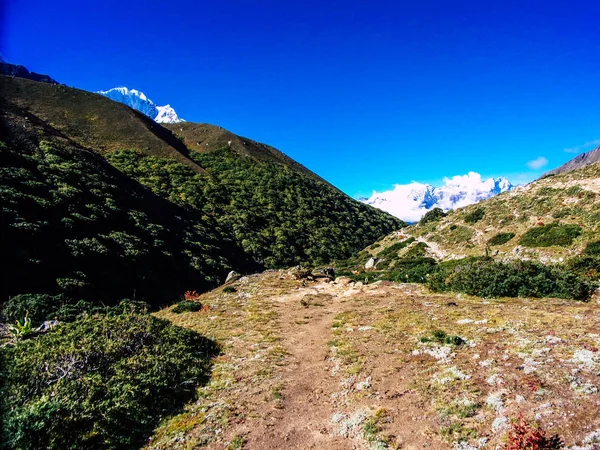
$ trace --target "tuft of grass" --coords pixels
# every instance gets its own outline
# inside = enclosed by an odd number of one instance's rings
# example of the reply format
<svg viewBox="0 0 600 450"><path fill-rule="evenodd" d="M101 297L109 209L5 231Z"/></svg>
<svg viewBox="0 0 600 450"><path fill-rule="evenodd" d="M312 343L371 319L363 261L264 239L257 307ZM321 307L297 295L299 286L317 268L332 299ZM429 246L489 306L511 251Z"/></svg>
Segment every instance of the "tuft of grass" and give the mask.
<svg viewBox="0 0 600 450"><path fill-rule="evenodd" d="M223 288L222 292L225 293L235 293L237 291L235 287L231 286L227 286Z"/></svg>
<svg viewBox="0 0 600 450"><path fill-rule="evenodd" d="M240 435L236 435L232 440L229 445L228 444L227 450L242 450L245 443L245 438Z"/></svg>
<svg viewBox="0 0 600 450"><path fill-rule="evenodd" d="M464 345L466 342L463 338L457 335L449 335L445 332L441 330L434 330L431 334L431 336L425 336L421 337L420 341L424 343L432 342L443 344L458 346Z"/></svg>
<svg viewBox="0 0 600 450"><path fill-rule="evenodd" d="M203 305L199 302L187 300L184 301L180 302L174 307L172 311L177 314L183 313L186 312L196 312L201 310Z"/></svg>

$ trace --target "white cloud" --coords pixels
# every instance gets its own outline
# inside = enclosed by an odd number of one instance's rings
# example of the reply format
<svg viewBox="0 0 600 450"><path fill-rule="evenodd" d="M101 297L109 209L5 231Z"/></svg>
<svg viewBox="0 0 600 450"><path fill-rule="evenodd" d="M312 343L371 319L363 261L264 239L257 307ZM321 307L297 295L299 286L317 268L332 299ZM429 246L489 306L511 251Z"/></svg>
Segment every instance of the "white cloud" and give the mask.
<svg viewBox="0 0 600 450"><path fill-rule="evenodd" d="M387 212L407 222L416 222L428 211L435 207L439 207L446 210L463 207L512 188L511 184L505 179L497 179L491 178L483 180L480 174L472 171L467 174L444 178L444 186L435 188L434 186L415 182L403 185L397 184L390 191L378 192L374 191L371 197L364 202Z"/></svg>
<svg viewBox="0 0 600 450"><path fill-rule="evenodd" d="M600 146L600 139L595 139L597 140L590 141L583 144L579 145L569 148L565 148L564 151L568 153L577 153L584 152L593 148Z"/></svg>
<svg viewBox="0 0 600 450"><path fill-rule="evenodd" d="M528 162L527 161L527 166L532 169L536 170L540 169L548 164L548 159L542 156L541 156L537 158Z"/></svg>

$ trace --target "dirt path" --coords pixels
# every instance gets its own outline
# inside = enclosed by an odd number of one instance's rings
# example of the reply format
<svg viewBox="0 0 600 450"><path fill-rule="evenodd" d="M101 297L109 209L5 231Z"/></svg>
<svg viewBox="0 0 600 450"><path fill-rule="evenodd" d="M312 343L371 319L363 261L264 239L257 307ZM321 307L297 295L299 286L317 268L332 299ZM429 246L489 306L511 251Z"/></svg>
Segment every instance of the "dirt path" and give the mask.
<svg viewBox="0 0 600 450"><path fill-rule="evenodd" d="M166 309L159 315L220 342L224 352L215 360L210 382L199 390L199 399L158 429L146 449L270 450L287 449L379 450L401 448L406 450L467 448L481 450L504 445L509 421L522 413L573 445L600 428L597 412L600 381L600 315L598 302L582 303L548 299L532 302L527 299L511 299L497 302L448 294L431 294L418 285L379 282L372 285L302 282L285 273L273 271L236 281L234 293L225 293L222 288L203 295L201 302L209 307L207 312L175 314ZM468 344L456 346L437 343L430 338L434 329L461 336Z"/></svg>
<svg viewBox="0 0 600 450"><path fill-rule="evenodd" d="M281 371L282 400L277 411L273 416L274 424L266 434L261 430L249 433L247 448L266 449L305 449L309 448L348 449L348 443L342 438L332 433L330 421L333 413L330 399L335 390L334 381L328 366L328 342L332 339L331 326L334 316L339 312L340 304L337 296L320 295L318 289L304 289L294 295L273 299L284 304L279 321L284 332L282 344L288 354L286 365ZM301 303L303 299L306 306Z"/></svg>

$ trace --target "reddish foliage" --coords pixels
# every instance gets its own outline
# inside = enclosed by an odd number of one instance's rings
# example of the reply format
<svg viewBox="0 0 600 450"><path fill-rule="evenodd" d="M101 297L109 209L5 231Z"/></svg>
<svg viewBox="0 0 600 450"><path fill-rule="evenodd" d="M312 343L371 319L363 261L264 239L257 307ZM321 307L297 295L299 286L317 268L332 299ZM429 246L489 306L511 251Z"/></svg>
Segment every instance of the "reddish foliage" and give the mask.
<svg viewBox="0 0 600 450"><path fill-rule="evenodd" d="M196 300L201 296L195 291L188 291L184 293L184 299L187 300Z"/></svg>
<svg viewBox="0 0 600 450"><path fill-rule="evenodd" d="M508 437L508 441L503 450L557 450L562 448L562 442L558 435L554 435L550 437L546 436L546 432L543 428L534 426L529 423L520 415L517 421L512 424L512 428Z"/></svg>
<svg viewBox="0 0 600 450"><path fill-rule="evenodd" d="M586 343L583 344L583 347L588 350L594 352L598 352L598 347L593 346L593 345L586 342Z"/></svg>

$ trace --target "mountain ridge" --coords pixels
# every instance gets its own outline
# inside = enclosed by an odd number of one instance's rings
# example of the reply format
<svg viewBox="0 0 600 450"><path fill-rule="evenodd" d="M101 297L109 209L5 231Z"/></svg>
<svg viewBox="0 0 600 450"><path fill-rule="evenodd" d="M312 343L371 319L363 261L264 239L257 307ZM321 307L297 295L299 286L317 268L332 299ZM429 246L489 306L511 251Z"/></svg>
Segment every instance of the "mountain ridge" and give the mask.
<svg viewBox="0 0 600 450"><path fill-rule="evenodd" d="M176 123L185 122L185 120L178 117L174 109L169 104L162 106L157 105L142 92L135 89L131 89L124 87L117 87L104 91L95 92L113 100L124 104L139 111L143 114L149 117L158 123Z"/></svg>
<svg viewBox="0 0 600 450"><path fill-rule="evenodd" d="M598 147L588 152L583 153L575 157L559 167L549 171L543 174L541 178L547 177L549 176L567 172L581 168L593 163L600 162L600 145Z"/></svg>

